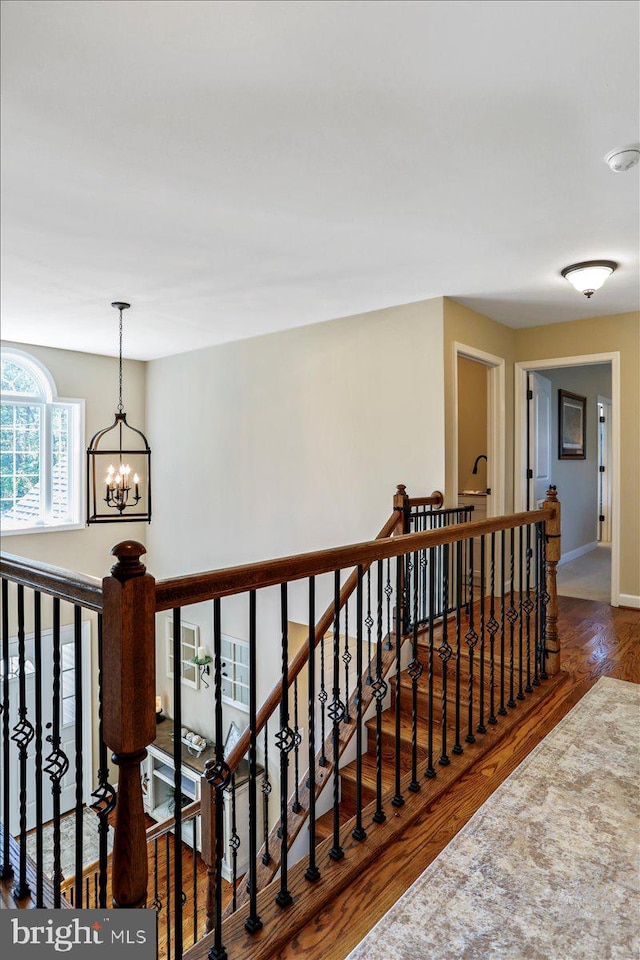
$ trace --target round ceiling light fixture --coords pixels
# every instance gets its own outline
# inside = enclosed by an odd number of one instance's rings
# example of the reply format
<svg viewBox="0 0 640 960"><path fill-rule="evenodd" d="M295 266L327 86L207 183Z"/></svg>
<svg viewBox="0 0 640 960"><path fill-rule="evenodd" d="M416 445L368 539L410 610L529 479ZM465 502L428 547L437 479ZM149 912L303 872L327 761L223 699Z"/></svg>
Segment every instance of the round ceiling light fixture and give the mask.
<svg viewBox="0 0 640 960"><path fill-rule="evenodd" d="M625 172L635 166L640 162L640 144L636 143L617 148L609 152L605 157L605 161L611 170L616 173Z"/></svg>
<svg viewBox="0 0 640 960"><path fill-rule="evenodd" d="M561 275L570 282L577 291L582 293L589 299L599 289L618 266L616 262L608 260L596 260L578 263L568 266L561 271Z"/></svg>

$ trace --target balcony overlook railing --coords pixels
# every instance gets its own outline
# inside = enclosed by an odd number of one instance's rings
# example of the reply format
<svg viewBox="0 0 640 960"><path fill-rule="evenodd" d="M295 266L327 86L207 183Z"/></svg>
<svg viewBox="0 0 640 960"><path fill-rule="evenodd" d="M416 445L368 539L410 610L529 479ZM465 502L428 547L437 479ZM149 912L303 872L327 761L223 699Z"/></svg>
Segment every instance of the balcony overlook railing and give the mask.
<svg viewBox="0 0 640 960"><path fill-rule="evenodd" d="M52 823L54 854L51 882L56 907L72 892L74 906L155 906L162 920L161 955L217 958L268 955L364 868L380 848L445 787L448 766L464 769L517 708L535 709L535 689L559 670L555 568L560 555L560 507L553 487L542 509L472 522L465 511L443 507L441 494L411 499L401 485L394 498L394 511L374 541L156 582L140 561L145 548L128 540L113 548L117 563L102 582L13 557L2 558L2 749L3 875L6 880L17 860L8 835L16 836L20 852L14 894L48 906L42 835L47 793L53 793ZM211 715L215 747L201 780L201 799L183 809L177 802L171 819L150 828L144 811L140 769L147 747L156 739L156 614L170 610L174 664L181 662L181 627L191 605L210 604L212 676L203 706ZM235 747L225 753L224 635L236 635L244 622L248 644L249 720ZM82 759L83 667L90 654L84 624L88 618L95 636L99 756L89 799ZM70 798L74 825L73 883L62 871L63 822ZM183 726L183 693L179 669L174 669L172 715L175 732ZM181 738L175 735L172 756L174 796L180 797L184 773ZM93 800L98 857L87 857L86 801ZM34 818L36 842L33 859L27 852L30 817ZM43 879L34 892L28 884L32 860ZM117 801L107 762L108 750L118 771ZM276 681L268 695L258 696L269 673ZM44 663L50 645L53 668L50 683ZM73 742L65 742L66 720L74 731ZM403 818L389 816L402 806Z"/></svg>

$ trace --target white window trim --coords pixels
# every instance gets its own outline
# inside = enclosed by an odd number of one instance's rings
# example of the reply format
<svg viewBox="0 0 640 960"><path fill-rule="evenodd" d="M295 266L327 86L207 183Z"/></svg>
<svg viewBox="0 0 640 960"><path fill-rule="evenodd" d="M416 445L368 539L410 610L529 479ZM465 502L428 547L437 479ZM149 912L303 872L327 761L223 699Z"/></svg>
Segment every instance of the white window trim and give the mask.
<svg viewBox="0 0 640 960"><path fill-rule="evenodd" d="M15 358L26 366L42 386L45 397L6 392L2 398L12 403L29 403L41 405L46 413L47 424L43 415L42 420L46 449L41 451L41 487L46 498L50 499L51 493L49 482L49 465L51 453L51 410L53 405L64 405L73 409L70 448L69 498L76 506L77 520L61 523L44 523L12 528L3 524L2 533L3 537L62 532L85 529L86 499L86 466L84 453L85 445L85 400L78 398L66 398L58 396L53 378L46 366L27 352L13 347L7 347L2 350L4 359Z"/></svg>
<svg viewBox="0 0 640 960"><path fill-rule="evenodd" d="M249 713L249 705L235 699L222 692L222 701L236 709L245 713ZM248 649L249 645L248 641L228 635L223 634L221 639L227 641L232 644L236 644ZM247 663L247 671L249 675L249 682L246 686L250 688L251 678L249 667ZM231 685L235 686L238 682L229 680ZM227 663L223 653L222 658L222 662ZM244 688L245 685L241 684Z"/></svg>

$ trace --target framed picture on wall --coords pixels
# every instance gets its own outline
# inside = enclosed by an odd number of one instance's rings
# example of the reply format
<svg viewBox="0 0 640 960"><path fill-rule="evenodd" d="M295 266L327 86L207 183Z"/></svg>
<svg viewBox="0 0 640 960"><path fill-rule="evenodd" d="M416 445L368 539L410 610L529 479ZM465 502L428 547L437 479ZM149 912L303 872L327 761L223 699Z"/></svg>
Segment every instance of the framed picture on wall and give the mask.
<svg viewBox="0 0 640 960"><path fill-rule="evenodd" d="M558 393L558 409L559 413L558 430L558 458L566 460L586 459L586 397L582 396L560 389Z"/></svg>

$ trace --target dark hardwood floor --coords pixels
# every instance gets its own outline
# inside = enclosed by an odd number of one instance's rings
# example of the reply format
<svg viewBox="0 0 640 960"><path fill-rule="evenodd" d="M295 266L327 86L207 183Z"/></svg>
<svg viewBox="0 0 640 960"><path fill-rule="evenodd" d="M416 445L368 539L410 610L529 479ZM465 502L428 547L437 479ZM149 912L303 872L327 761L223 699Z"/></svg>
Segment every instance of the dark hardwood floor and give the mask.
<svg viewBox="0 0 640 960"><path fill-rule="evenodd" d="M559 623L562 642L562 669L568 673L568 680L541 703L541 710L532 715L453 785L447 792L378 857L358 884L357 895L341 896L323 910L276 955L279 960L343 960L362 938L433 860L502 782L602 675L640 683L640 611L609 607L606 603L559 597Z"/></svg>

